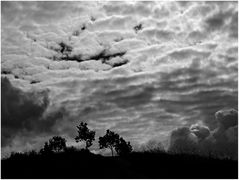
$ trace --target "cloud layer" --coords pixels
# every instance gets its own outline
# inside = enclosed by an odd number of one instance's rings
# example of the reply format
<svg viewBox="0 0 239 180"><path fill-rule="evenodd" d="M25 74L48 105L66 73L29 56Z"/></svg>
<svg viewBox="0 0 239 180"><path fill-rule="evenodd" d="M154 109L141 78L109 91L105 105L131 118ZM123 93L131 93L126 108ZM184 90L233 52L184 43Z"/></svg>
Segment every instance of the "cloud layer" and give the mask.
<svg viewBox="0 0 239 180"><path fill-rule="evenodd" d="M208 127L195 126L190 129L184 129L185 133L193 131L195 135L190 139L203 138L207 132L207 127L212 131L218 128L214 113L225 107L231 107L237 110L238 56L237 52L238 44L237 2L89 2L2 2L1 10L2 16L2 58L1 65L2 87L9 91L2 91L2 133L2 146L15 148L16 142L20 145L26 135L32 131L35 135L27 140L31 145L35 137L40 136L44 132L47 137L53 134L61 134L70 139L76 135L75 125L81 121L87 121L91 128L100 136L109 128L119 133L133 144L142 144L152 139L166 140L173 128L181 126L190 126L195 123L204 124ZM227 134L233 134L234 130L230 130Z"/></svg>

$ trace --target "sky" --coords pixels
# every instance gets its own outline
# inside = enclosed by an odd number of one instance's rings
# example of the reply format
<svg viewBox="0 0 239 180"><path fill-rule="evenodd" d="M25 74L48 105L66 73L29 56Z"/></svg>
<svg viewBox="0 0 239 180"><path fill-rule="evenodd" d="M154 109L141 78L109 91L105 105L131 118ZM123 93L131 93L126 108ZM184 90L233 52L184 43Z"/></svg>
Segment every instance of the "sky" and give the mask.
<svg viewBox="0 0 239 180"><path fill-rule="evenodd" d="M67 139L67 145L82 146L74 142L74 138L77 134L76 126L82 121L87 123L90 128L96 131L96 141L90 150L98 152L98 137L104 135L107 129L117 132L134 146L138 147L148 142L162 142L168 145L168 138L176 136L182 131L189 135L191 139L196 138L190 134L196 129L206 129L210 132L221 132L220 119L215 116L216 112L224 108L234 108L237 114L238 94L238 7L237 2L174 2L159 1L131 2L121 1L47 2L17 2L1 2L1 140L2 154L39 148L52 136L59 135ZM232 126L238 126L236 121Z"/></svg>

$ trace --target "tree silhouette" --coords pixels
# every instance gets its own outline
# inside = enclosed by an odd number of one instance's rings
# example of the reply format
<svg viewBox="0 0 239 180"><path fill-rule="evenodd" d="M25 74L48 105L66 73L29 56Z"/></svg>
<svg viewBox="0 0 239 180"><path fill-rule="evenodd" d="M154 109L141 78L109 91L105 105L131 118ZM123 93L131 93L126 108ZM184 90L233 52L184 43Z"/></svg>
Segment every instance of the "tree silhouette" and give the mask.
<svg viewBox="0 0 239 180"><path fill-rule="evenodd" d="M121 136L118 142L115 147L115 149L118 155L122 156L123 155L130 154L128 153L132 152L132 145L131 147L130 142L126 142Z"/></svg>
<svg viewBox="0 0 239 180"><path fill-rule="evenodd" d="M49 154L53 152L51 148L50 147L48 142L45 142L44 147L40 150L40 154Z"/></svg>
<svg viewBox="0 0 239 180"><path fill-rule="evenodd" d="M65 150L66 146L66 140L63 138L59 136L55 136L53 137L48 141L50 142L46 142L42 151L43 152L49 153L50 152L59 152Z"/></svg>
<svg viewBox="0 0 239 180"><path fill-rule="evenodd" d="M90 130L87 126L87 123L85 123L81 122L79 126L77 126L78 131L78 135L75 138L76 142L83 141L85 141L86 144L85 149L88 149L92 144L92 143L95 139L95 132Z"/></svg>
<svg viewBox="0 0 239 180"><path fill-rule="evenodd" d="M107 130L105 135L103 137L99 137L99 145L100 149L107 148L109 148L111 150L112 154L113 157L114 154L113 153L114 149L119 142L119 135L109 130Z"/></svg>

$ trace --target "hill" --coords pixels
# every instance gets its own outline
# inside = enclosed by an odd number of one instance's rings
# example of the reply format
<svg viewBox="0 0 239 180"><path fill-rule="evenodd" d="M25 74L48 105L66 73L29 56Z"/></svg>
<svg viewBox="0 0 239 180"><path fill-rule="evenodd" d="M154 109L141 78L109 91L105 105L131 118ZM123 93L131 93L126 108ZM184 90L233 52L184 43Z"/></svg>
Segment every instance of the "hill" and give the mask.
<svg viewBox="0 0 239 180"><path fill-rule="evenodd" d="M127 178L135 178L139 179L144 178L176 178L207 178L222 179L220 178L234 179L238 178L238 161L226 159L217 159L210 157L204 157L196 155L180 154L169 154L165 152L159 152L155 153L151 152L134 152L122 157L118 156L112 157L107 157L93 154L87 151L73 151L71 152L66 152L47 154L30 153L26 154L16 154L11 156L10 158L1 160L1 178L55 178L59 179L66 178L78 178L76 179L85 178L95 179L104 178L118 178L122 179Z"/></svg>

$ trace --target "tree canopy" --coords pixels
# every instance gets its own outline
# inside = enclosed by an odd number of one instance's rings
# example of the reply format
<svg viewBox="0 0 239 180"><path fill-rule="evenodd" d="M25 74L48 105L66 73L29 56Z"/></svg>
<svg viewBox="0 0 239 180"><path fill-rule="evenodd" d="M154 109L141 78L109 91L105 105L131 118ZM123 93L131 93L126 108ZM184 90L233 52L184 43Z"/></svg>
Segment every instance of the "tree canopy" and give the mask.
<svg viewBox="0 0 239 180"><path fill-rule="evenodd" d="M65 150L66 146L66 139L63 138L59 136L54 136L47 142L45 142L43 149L42 148L40 152L43 153L59 152Z"/></svg>
<svg viewBox="0 0 239 180"><path fill-rule="evenodd" d="M92 144L92 143L95 139L95 132L91 130L87 127L87 123L85 123L81 122L79 126L77 126L78 131L78 135L75 138L76 142L83 141L85 141L85 149L88 149Z"/></svg>
<svg viewBox="0 0 239 180"><path fill-rule="evenodd" d="M115 149L118 155L122 156L123 155L129 154L133 150L131 144L130 146L130 142L126 142L121 136L120 138L117 144L116 143Z"/></svg>
<svg viewBox="0 0 239 180"><path fill-rule="evenodd" d="M132 150L132 145L131 147L130 142L127 142L121 137L116 133L112 131L108 130L107 130L105 135L103 137L99 137L99 145L100 149L107 148L109 148L111 151L113 157L114 153L114 149L119 156L124 155L130 153Z"/></svg>
<svg viewBox="0 0 239 180"><path fill-rule="evenodd" d="M119 135L112 131L109 130L109 128L106 132L106 133L103 137L99 137L99 145L100 149L107 148L109 148L111 151L113 157L114 153L113 152L115 147L119 140Z"/></svg>

